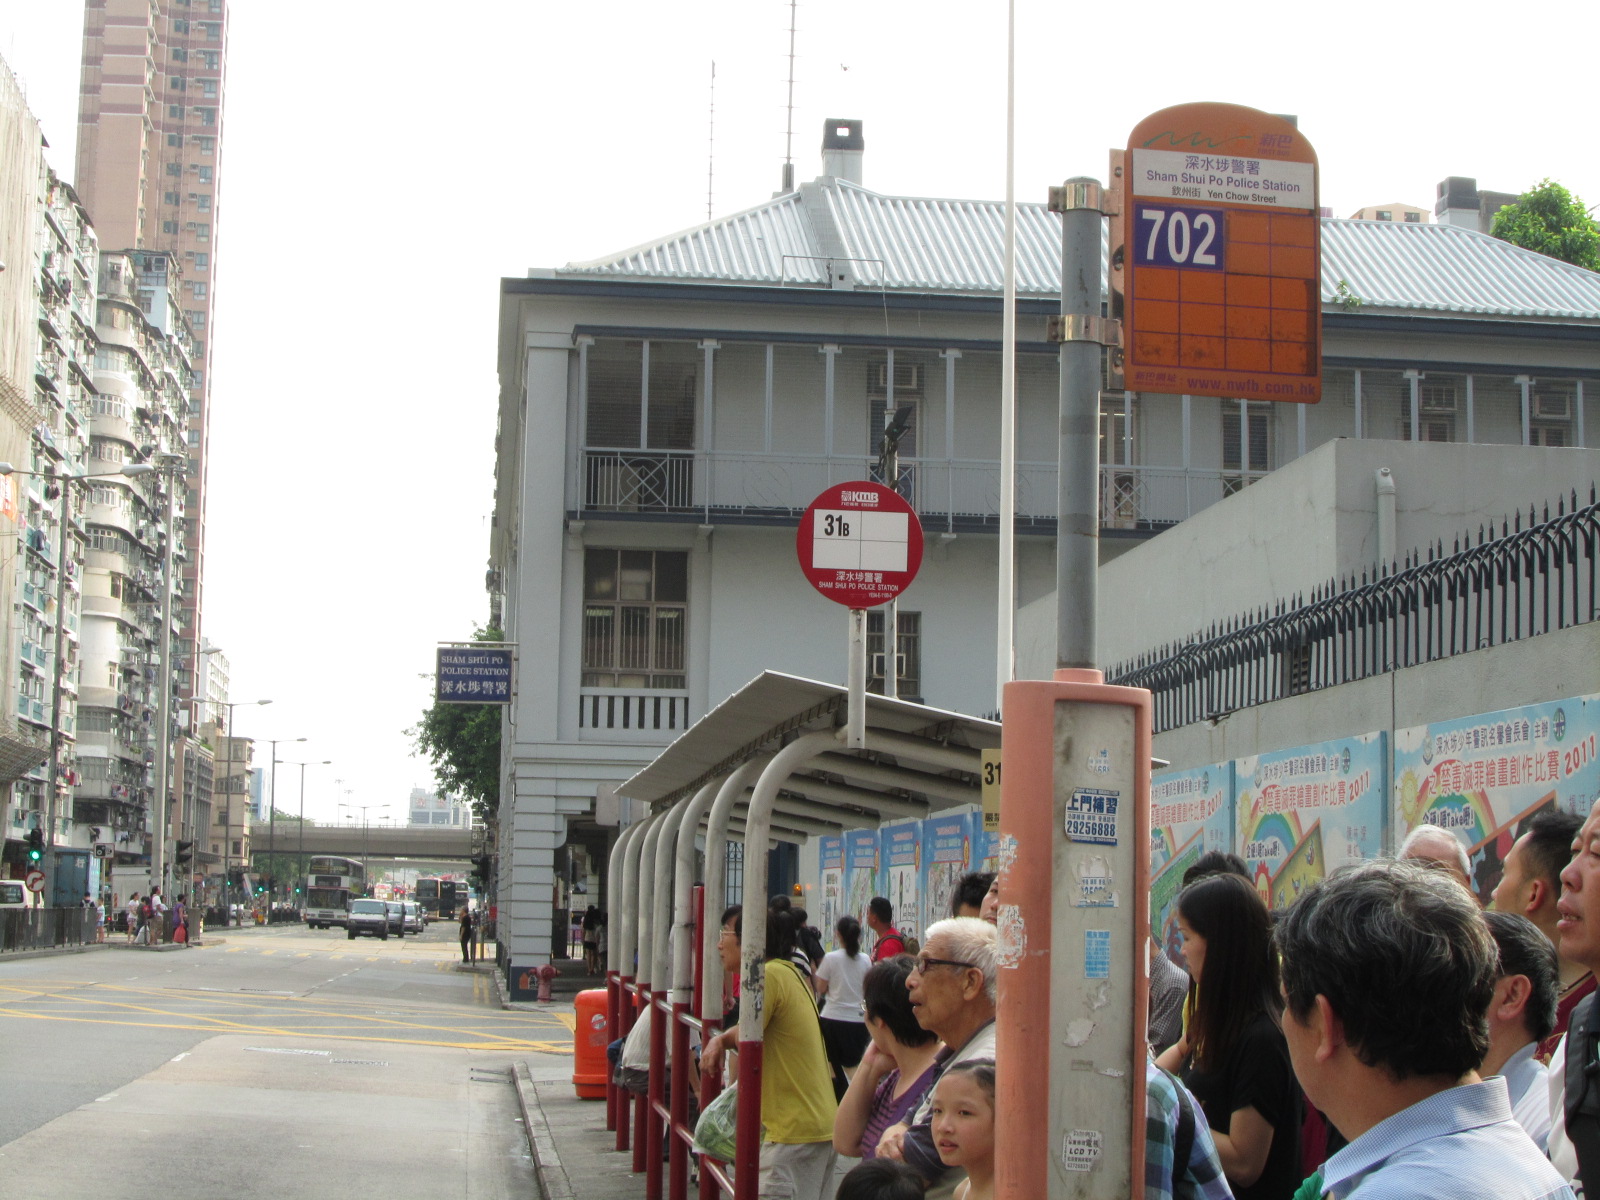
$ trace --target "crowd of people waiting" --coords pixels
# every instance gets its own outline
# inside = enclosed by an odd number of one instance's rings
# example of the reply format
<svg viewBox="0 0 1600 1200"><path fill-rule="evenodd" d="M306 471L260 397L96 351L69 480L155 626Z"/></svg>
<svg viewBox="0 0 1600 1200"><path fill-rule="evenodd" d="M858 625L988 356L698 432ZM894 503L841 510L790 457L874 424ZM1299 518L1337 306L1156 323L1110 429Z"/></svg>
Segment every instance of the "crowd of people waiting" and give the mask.
<svg viewBox="0 0 1600 1200"><path fill-rule="evenodd" d="M1150 944L1145 1200L1377 1200L1435 1196L1458 1200L1561 1200L1584 1196L1584 1177L1600 1181L1600 1018L1594 984L1600 965L1600 807L1585 819L1550 808L1522 823L1486 912L1477 901L1467 854L1451 834L1426 825L1404 840L1396 857L1342 869L1271 913L1238 856L1209 851L1185 873L1175 907L1183 967ZM764 963L761 1196L801 1200L987 1200L994 1195L997 878L976 873L961 880L949 917L930 924L920 941L896 929L889 900L872 898L864 930L852 915L837 921L833 951L784 896L769 905ZM701 1053L702 1076L737 1055L738 994L720 1033L707 1037ZM742 913L737 905L723 914L720 951L729 979L739 978Z"/></svg>

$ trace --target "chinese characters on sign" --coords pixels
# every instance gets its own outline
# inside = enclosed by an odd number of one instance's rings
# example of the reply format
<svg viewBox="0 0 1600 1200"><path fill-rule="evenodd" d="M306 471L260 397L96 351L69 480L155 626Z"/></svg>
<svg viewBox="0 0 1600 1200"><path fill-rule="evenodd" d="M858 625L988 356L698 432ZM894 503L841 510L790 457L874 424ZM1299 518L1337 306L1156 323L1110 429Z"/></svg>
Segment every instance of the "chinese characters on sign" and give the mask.
<svg viewBox="0 0 1600 1200"><path fill-rule="evenodd" d="M892 600L909 587L920 566L924 541L920 523L908 502L888 488L871 482L859 481L837 485L821 493L803 515L797 535L797 551L803 573L820 594L850 608L870 608Z"/></svg>
<svg viewBox="0 0 1600 1200"><path fill-rule="evenodd" d="M512 689L514 650L510 647L497 647L479 644L466 644L457 646L440 646L437 651L436 672L436 701L443 703L510 703L513 693Z"/></svg>
<svg viewBox="0 0 1600 1200"><path fill-rule="evenodd" d="M1314 404L1321 393L1320 239L1316 156L1306 140L1285 119L1232 104L1192 104L1164 110L1143 120L1130 137L1123 209L1124 375L1128 389Z"/></svg>

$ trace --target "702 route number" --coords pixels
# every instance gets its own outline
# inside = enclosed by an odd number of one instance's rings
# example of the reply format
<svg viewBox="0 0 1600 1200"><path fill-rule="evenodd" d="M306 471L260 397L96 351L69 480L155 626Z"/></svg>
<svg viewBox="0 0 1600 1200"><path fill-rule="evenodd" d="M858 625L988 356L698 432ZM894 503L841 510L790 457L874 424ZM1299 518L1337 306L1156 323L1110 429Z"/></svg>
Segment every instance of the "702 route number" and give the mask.
<svg viewBox="0 0 1600 1200"><path fill-rule="evenodd" d="M1141 265L1202 268L1216 270L1224 270L1224 213L1220 210L1167 206L1142 206L1138 213L1134 250L1135 262Z"/></svg>

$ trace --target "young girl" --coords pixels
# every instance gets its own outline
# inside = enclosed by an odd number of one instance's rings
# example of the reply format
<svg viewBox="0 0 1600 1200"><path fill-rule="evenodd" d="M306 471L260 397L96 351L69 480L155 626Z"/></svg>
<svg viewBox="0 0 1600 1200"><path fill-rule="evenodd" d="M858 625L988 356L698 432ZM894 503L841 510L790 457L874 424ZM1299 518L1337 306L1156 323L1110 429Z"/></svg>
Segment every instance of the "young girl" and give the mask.
<svg viewBox="0 0 1600 1200"><path fill-rule="evenodd" d="M994 1200L994 1163L995 1077L993 1060L974 1060L953 1066L944 1073L935 1086L931 1108L933 1140L940 1160L947 1166L964 1168L968 1178L957 1186L953 1200Z"/></svg>

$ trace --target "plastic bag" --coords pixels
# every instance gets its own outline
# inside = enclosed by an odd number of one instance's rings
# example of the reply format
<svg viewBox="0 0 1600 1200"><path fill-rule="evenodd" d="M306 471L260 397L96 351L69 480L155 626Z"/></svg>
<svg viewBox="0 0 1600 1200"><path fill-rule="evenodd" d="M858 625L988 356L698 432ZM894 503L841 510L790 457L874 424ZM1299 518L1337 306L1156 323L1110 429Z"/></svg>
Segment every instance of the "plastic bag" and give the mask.
<svg viewBox="0 0 1600 1200"><path fill-rule="evenodd" d="M696 1123L692 1149L719 1161L730 1162L734 1159L737 1116L737 1083L724 1089L706 1107Z"/></svg>

